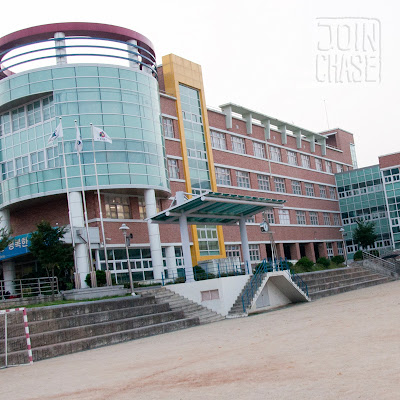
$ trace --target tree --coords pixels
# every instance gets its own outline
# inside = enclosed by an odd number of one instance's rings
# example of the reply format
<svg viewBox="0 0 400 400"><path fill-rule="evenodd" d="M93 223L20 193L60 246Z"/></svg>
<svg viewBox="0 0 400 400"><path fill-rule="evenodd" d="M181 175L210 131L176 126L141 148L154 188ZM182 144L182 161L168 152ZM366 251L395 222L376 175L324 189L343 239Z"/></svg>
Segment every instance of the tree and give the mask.
<svg viewBox="0 0 400 400"><path fill-rule="evenodd" d="M361 220L355 220L357 225L353 231L353 240L365 249L369 246L373 246L378 236L375 232L375 223Z"/></svg>
<svg viewBox="0 0 400 400"><path fill-rule="evenodd" d="M66 230L65 227L52 227L48 221L41 221L37 226L37 230L31 234L29 250L35 258L36 257L39 262L41 267L45 269L47 275L52 277L52 295L54 298L54 277L62 278L72 265L72 246L64 244L61 240L64 236Z"/></svg>
<svg viewBox="0 0 400 400"><path fill-rule="evenodd" d="M0 252L4 250L9 244L12 240L11 236L11 232L5 227L1 227L3 228L0 228ZM0 220L1 222L1 218Z"/></svg>

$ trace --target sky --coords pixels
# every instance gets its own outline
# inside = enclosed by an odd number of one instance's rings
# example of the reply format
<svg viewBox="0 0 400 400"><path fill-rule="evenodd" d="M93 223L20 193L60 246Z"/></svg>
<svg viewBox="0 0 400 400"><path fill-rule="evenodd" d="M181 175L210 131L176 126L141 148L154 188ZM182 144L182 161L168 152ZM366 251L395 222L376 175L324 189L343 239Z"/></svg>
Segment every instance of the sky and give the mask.
<svg viewBox="0 0 400 400"><path fill-rule="evenodd" d="M104 23L122 26L137 31L149 38L154 44L158 63L162 64L162 56L172 53L202 65L207 105L216 107L229 101L316 132L339 127L354 134L359 167L378 164L378 156L400 151L400 138L398 125L400 77L400 25L398 21L400 2L395 1L345 0L327 1L323 0L239 1L235 0L209 1L173 0L131 1L119 0L97 3L72 0L65 2L39 0L35 2L23 0L16 4L15 16L11 15L14 6L3 8L1 15L0 37L27 27L49 23L79 21Z"/></svg>

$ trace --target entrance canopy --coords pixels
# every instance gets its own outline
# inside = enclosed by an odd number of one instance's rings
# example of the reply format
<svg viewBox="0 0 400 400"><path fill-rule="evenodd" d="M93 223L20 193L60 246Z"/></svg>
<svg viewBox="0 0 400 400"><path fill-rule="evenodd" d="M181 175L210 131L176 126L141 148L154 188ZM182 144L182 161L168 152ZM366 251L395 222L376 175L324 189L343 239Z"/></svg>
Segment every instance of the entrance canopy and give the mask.
<svg viewBox="0 0 400 400"><path fill-rule="evenodd" d="M247 218L259 213L268 208L277 207L282 207L284 200L271 199L214 192L209 192L202 195L189 199L167 209L150 218L153 223L164 224L180 224L179 219L182 215L186 216L188 224L234 225L238 223L241 218Z"/></svg>
<svg viewBox="0 0 400 400"><path fill-rule="evenodd" d="M284 200L270 199L213 192L208 192L190 199L186 198L184 192L177 192L175 199L176 204L148 219L153 223L162 224L179 224L181 237L185 268L186 278L186 282L194 282L188 228L188 224L197 225L232 225L239 224L242 246L242 250L245 268L248 274L252 274L251 269L251 262L246 227L246 218L250 217L272 207L282 207Z"/></svg>

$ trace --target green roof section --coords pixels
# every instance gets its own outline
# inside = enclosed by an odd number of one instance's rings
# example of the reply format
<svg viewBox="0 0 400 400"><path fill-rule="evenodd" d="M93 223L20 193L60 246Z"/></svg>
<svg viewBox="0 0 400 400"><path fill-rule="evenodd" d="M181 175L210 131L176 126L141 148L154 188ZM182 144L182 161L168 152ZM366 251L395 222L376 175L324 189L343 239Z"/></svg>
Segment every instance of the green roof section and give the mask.
<svg viewBox="0 0 400 400"><path fill-rule="evenodd" d="M278 207L282 207L286 200L272 199L215 192L208 192L201 195L193 197L181 204L173 206L168 209L161 212L150 218L151 222L162 224L178 224L180 216L186 215L188 224L205 224L228 225L235 225L242 217L250 217L267 209Z"/></svg>

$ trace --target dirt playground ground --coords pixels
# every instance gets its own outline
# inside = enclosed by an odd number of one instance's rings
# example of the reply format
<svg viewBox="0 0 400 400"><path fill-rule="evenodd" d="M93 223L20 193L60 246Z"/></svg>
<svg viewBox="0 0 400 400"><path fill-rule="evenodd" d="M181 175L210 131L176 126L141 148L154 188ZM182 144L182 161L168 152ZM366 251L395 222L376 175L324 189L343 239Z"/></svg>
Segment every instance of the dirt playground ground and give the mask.
<svg viewBox="0 0 400 400"><path fill-rule="evenodd" d="M60 400L71 399L89 400L112 399L269 399L308 399L375 399L400 399L400 281L372 287L245 318L224 321L167 334L38 362L31 366L21 366L0 371L0 396L1 400L54 399Z"/></svg>

